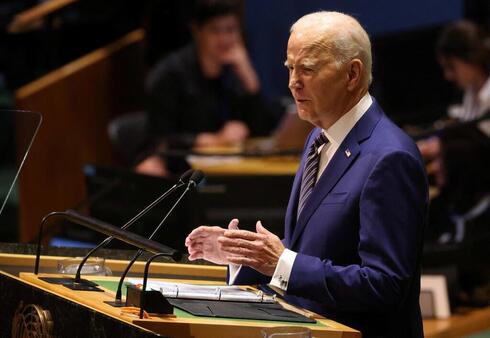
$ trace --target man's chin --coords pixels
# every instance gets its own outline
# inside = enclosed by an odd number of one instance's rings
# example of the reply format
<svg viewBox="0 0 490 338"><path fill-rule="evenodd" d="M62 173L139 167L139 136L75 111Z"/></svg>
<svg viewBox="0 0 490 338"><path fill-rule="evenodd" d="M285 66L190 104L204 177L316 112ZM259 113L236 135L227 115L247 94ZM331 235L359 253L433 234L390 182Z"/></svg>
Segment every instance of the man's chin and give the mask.
<svg viewBox="0 0 490 338"><path fill-rule="evenodd" d="M298 107L297 106L298 117L302 120L309 122L311 122L312 115L310 111L306 109Z"/></svg>

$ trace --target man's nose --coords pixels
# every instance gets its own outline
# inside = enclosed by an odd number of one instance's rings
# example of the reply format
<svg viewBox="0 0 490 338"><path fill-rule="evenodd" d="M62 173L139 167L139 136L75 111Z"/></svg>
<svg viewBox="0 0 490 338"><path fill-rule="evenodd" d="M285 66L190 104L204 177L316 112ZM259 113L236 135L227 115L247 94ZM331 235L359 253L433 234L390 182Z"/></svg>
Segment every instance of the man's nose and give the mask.
<svg viewBox="0 0 490 338"><path fill-rule="evenodd" d="M290 90L294 89L298 89L302 88L302 84L299 78L293 72L290 77L288 86Z"/></svg>

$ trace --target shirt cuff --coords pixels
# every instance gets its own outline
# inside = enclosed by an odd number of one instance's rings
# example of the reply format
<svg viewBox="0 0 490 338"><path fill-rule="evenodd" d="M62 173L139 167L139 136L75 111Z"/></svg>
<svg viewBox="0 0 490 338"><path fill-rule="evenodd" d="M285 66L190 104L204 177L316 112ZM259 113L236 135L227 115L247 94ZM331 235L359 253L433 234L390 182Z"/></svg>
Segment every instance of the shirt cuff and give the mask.
<svg viewBox="0 0 490 338"><path fill-rule="evenodd" d="M228 285L233 285L239 272L240 272L242 265L233 264L229 264L229 274Z"/></svg>
<svg viewBox="0 0 490 338"><path fill-rule="evenodd" d="M276 291L279 291L279 293L283 293L287 290L290 277L294 262L296 258L297 254L296 252L286 249L285 249L281 255L271 280L269 286Z"/></svg>

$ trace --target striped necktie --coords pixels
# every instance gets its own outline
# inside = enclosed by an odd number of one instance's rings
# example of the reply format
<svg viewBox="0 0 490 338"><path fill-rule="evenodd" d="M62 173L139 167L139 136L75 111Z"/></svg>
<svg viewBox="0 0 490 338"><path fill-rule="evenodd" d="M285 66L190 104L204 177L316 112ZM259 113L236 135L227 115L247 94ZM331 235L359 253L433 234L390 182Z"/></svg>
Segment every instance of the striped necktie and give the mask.
<svg viewBox="0 0 490 338"><path fill-rule="evenodd" d="M303 173L301 185L300 195L298 207L297 218L298 218L306 203L315 185L318 172L319 168L320 156L317 150L324 144L328 144L329 141L322 131L317 137L312 144L311 144Z"/></svg>

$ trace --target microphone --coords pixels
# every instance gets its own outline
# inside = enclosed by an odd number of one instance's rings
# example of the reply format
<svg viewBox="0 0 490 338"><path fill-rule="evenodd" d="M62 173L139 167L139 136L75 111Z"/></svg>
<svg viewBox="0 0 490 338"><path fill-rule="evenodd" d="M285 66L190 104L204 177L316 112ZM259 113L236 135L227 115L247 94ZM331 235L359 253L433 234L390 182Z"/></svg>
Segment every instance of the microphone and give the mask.
<svg viewBox="0 0 490 338"><path fill-rule="evenodd" d="M205 177L204 173L200 170L194 170L194 172L190 175L189 182L190 183L188 183L191 188L195 188L204 178Z"/></svg>
<svg viewBox="0 0 490 338"><path fill-rule="evenodd" d="M146 214L154 207L162 201L177 189L189 182L192 176L196 172L192 169L189 169L183 174L175 184L136 215L121 227L123 230L128 228L138 220ZM78 266L75 278L75 282L79 283L81 279L81 271L84 265L89 258L94 252L103 247L109 244L114 238L113 236L109 236L96 246L89 251L82 260Z"/></svg>
<svg viewBox="0 0 490 338"><path fill-rule="evenodd" d="M116 229L122 230L126 229L139 219L157 204L178 188L186 184L195 171L193 170L187 170L179 179L179 181L175 184L152 203L129 221L122 227ZM51 212L42 219L39 229L36 253L36 258L34 270L34 274L38 274L39 270L41 251L41 243L44 224L52 217L58 216L67 217L66 212ZM80 274L81 268L91 254L101 247L108 244L115 237L110 232L110 236L100 244L89 252L79 266L79 270L77 272L77 276L76 281L80 282ZM174 260L179 260L181 256L175 256ZM81 225L78 221L75 220L74 222ZM75 212L71 211L73 217ZM164 250L167 251L168 247ZM96 231L100 230L95 229ZM179 255L182 255L178 252Z"/></svg>
<svg viewBox="0 0 490 338"><path fill-rule="evenodd" d="M76 211L72 210L68 210L64 212L65 218L73 222L84 226L96 231L118 239L139 248L155 253L166 253L175 260L179 260L181 258L182 254L178 251L134 233L125 230L105 222L89 217L80 214Z"/></svg>
<svg viewBox="0 0 490 338"><path fill-rule="evenodd" d="M195 170L190 177L186 188L173 205L153 232L147 239L151 240L164 224L166 220L175 208L187 193L191 189L195 188L201 181L204 177L204 173L199 170ZM121 277L119 281L118 288L116 293L115 302L105 302L111 305L118 307L123 305L121 301L122 295L122 287L124 280L130 269L134 263L141 255L144 252L140 249L135 255L127 266Z"/></svg>
<svg viewBox="0 0 490 338"><path fill-rule="evenodd" d="M53 212L44 217L41 223L39 238L41 238L43 225L51 216L61 216L75 223L105 234L142 249L155 253L162 253L163 255L171 257L175 260L180 260L182 256L181 252L170 248L164 245L125 230L105 222L89 217L80 214L76 211L72 210L68 210L63 212ZM97 288L95 283L85 280L81 283L69 278L59 278L41 277L41 279L51 283L61 284L69 288L77 290L96 291L102 291ZM38 242L34 274L38 274L41 250L40 239Z"/></svg>

